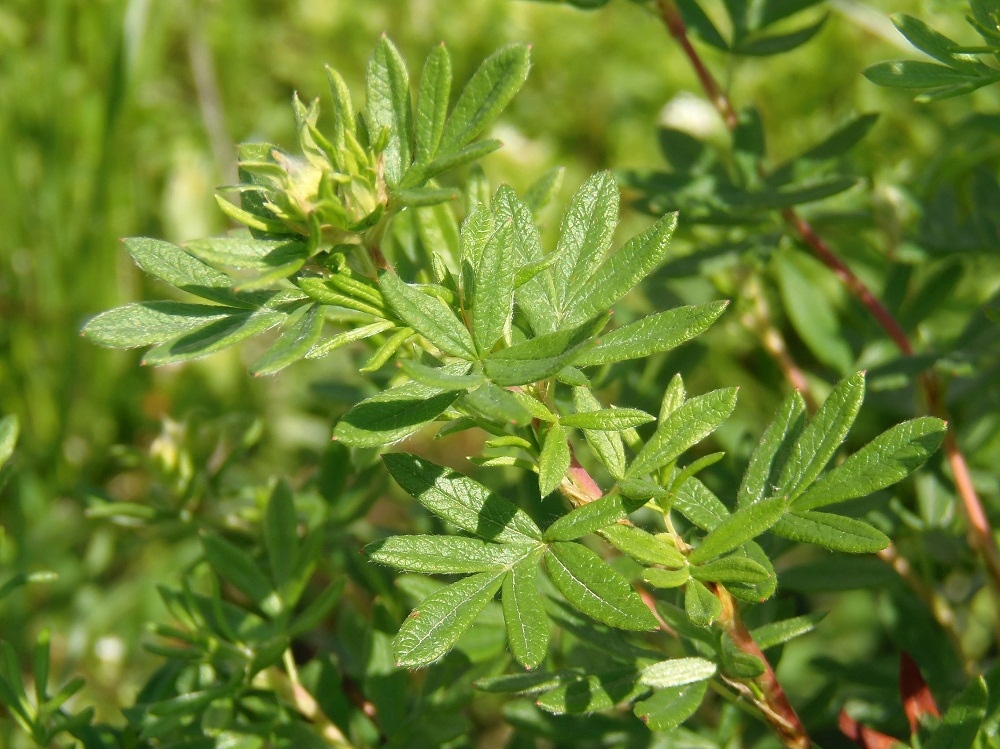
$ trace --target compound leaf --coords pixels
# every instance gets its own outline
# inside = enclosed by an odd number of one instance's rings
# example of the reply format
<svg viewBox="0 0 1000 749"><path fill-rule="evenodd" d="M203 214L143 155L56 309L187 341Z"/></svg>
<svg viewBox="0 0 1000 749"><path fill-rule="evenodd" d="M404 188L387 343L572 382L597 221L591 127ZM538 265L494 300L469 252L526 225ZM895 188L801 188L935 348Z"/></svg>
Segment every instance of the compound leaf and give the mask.
<svg viewBox="0 0 1000 749"><path fill-rule="evenodd" d="M83 328L82 334L94 343L113 348L130 348L156 344L182 335L195 329L235 314L246 315L246 309L213 305L194 304L172 301L153 301L127 304L101 313L90 319Z"/></svg>
<svg viewBox="0 0 1000 749"><path fill-rule="evenodd" d="M644 504L644 500L631 500L619 494L608 494L601 498L580 506L558 519L545 530L544 537L546 541L569 541L619 522Z"/></svg>

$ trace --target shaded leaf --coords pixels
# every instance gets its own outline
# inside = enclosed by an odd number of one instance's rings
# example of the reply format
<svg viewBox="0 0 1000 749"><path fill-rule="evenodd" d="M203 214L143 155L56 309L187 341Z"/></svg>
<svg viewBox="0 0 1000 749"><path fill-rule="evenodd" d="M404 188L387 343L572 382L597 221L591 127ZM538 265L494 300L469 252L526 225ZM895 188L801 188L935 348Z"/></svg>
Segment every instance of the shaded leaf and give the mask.
<svg viewBox="0 0 1000 749"><path fill-rule="evenodd" d="M708 627L722 614L722 605L718 598L702 583L692 579L685 582L684 605L685 612L693 625L701 627Z"/></svg>
<svg viewBox="0 0 1000 749"><path fill-rule="evenodd" d="M626 519L629 514L645 503L641 500L631 500L619 494L610 494L580 506L560 518L547 528L543 536L546 541L570 541Z"/></svg>
<svg viewBox="0 0 1000 749"><path fill-rule="evenodd" d="M334 431L334 438L352 447L380 447L403 439L438 417L460 396L461 390L444 391L413 382L387 390L356 405L341 417Z"/></svg>
<svg viewBox="0 0 1000 749"><path fill-rule="evenodd" d="M283 332L277 340L251 368L251 374L258 376L272 374L305 357L314 347L321 335L324 319L323 308L315 303L291 326Z"/></svg>
<svg viewBox="0 0 1000 749"><path fill-rule="evenodd" d="M692 684L655 691L652 696L635 704L634 709L635 713L651 731L668 731L674 729L695 712L701 704L707 689L708 681L701 681Z"/></svg>

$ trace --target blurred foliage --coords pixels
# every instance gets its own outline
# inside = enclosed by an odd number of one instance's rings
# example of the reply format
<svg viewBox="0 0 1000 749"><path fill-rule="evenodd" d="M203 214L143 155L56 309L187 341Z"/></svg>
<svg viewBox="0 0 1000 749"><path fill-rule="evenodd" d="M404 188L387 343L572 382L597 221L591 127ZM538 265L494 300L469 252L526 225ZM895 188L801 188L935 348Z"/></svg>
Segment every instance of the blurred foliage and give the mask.
<svg viewBox="0 0 1000 749"><path fill-rule="evenodd" d="M140 648L146 622L171 619L155 589L197 563L203 552L198 530L243 535L272 495L271 476L286 475L315 513L347 481L342 521L376 510L356 535L370 540L375 526L406 526L405 509L379 497L385 487L371 475L338 477L328 425L370 390L347 351L264 380L245 376L262 349L247 346L179 367L141 369L137 354L100 351L78 337L87 317L127 301L163 295L158 283L131 266L118 238L145 234L177 242L223 232L227 225L211 198L216 187L236 182L236 143L263 140L289 146L296 140L289 100L326 95L323 63L333 64L357 90L373 43L385 30L410 60L446 39L460 81L491 52L509 42L532 42L533 72L493 133L507 145L482 164L492 184L511 183L520 193L555 164L567 167L558 206L594 170L613 168L632 175L636 210L623 216L622 237L649 224L643 212L685 208L673 256L620 314L623 322L652 311L730 296L734 310L695 344L608 376L617 404L655 411L670 376L682 370L690 392L740 385L740 405L714 439L728 454L711 476L725 497L787 387L779 369L744 323L766 309L821 398L845 372L868 367L871 391L851 439L852 449L919 409L913 373L930 366L949 382L949 406L990 516L999 518L1000 406L996 317L1000 262L998 86L926 106L866 82L861 72L875 63L916 54L888 21L889 12L907 12L965 46L980 43L954 0L833 0L778 29L782 34L826 20L804 46L775 58L730 57L716 45L699 47L741 111L755 108L772 174L859 114L879 113L858 146L818 166L824 179L846 179L844 191L802 210L862 278L878 290L921 347L922 357L901 362L862 310L818 263L798 252L768 206L748 204L744 226L716 226L700 197L649 189L648 174L714 175L739 185L740 154L700 92L697 79L655 15L639 3L611 2L587 14L561 3L427 0L299 0L282 4L225 0L7 0L0 8L0 163L0 222L0 413L19 417L21 442L0 476L0 583L29 576L0 603L0 632L27 668L38 633L50 627L52 673L85 675L84 701L113 723L160 660ZM832 609L821 630L783 649L780 673L824 747L837 742L835 709L851 700L854 717L900 736L906 727L890 692L898 650L910 650L941 697L954 697L966 681L954 655L925 646L942 632L909 589L876 560L840 560L818 568L816 556L783 559L785 596L760 621L809 610L813 599ZM977 662L994 656L995 607L966 546L949 479L938 457L908 490L865 506L946 602L962 610L960 650ZM586 736L587 728L540 718L525 701L502 708L507 721L545 735ZM720 704L713 738L681 732L679 742L720 745L733 740L736 707ZM442 670L425 694L445 732L455 699ZM452 439L424 446L441 463L472 452ZM485 702L476 724L495 726L502 707ZM24 746L4 722L0 745ZM184 672L170 678L196 687L203 674ZM764 729L754 726L740 742L768 741ZM551 236L559 215L542 212L543 231ZM845 579L868 582L870 588L841 592ZM718 22L724 3L705 4ZM489 653L488 640L465 650ZM318 683L337 673L309 674Z"/></svg>

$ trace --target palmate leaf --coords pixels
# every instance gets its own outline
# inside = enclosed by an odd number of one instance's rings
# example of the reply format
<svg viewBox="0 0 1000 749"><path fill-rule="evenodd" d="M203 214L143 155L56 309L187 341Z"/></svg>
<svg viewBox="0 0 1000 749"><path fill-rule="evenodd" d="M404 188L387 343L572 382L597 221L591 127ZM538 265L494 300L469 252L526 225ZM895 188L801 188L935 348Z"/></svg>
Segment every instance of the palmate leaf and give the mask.
<svg viewBox="0 0 1000 749"><path fill-rule="evenodd" d="M402 453L391 453L383 456L383 461L397 483L427 509L453 525L488 541L518 544L530 544L541 540L542 533L528 515L509 501L470 478L410 454Z"/></svg>
<svg viewBox="0 0 1000 749"><path fill-rule="evenodd" d="M739 509L733 514L729 515L710 531L697 548L687 557L691 564L698 564L737 548L772 527L787 512L787 503L784 496L779 495L755 503Z"/></svg>
<svg viewBox="0 0 1000 749"><path fill-rule="evenodd" d="M578 543L556 542L551 544L544 560L549 576L558 589L573 606L597 621L620 629L640 631L654 630L657 626L656 619L627 581L594 552Z"/></svg>
<svg viewBox="0 0 1000 749"><path fill-rule="evenodd" d="M393 652L399 667L416 668L428 665L445 655L460 637L471 625L501 587L508 572L504 570L478 573L447 586L425 598L405 621L393 642Z"/></svg>

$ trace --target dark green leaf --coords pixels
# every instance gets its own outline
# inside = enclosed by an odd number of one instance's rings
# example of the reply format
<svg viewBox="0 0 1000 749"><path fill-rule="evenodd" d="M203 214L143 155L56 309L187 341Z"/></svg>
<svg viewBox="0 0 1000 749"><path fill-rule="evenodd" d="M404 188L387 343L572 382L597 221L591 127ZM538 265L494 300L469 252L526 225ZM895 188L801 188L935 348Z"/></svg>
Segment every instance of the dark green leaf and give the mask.
<svg viewBox="0 0 1000 749"><path fill-rule="evenodd" d="M889 546L890 540L885 534L866 523L855 519L829 513L811 512L794 512L786 515L770 529L776 534L800 542L813 544L836 551L851 553L874 553Z"/></svg>
<svg viewBox="0 0 1000 749"><path fill-rule="evenodd" d="M424 599L404 622L393 642L393 651L399 667L416 668L428 665L445 655L460 637L472 624L500 588L507 571L485 572L470 576L443 588Z"/></svg>
<svg viewBox="0 0 1000 749"><path fill-rule="evenodd" d="M426 60L422 73L418 91L415 125L415 161L428 163L435 155L444 129L448 106L452 80L451 59L443 43L433 50Z"/></svg>
<svg viewBox="0 0 1000 749"><path fill-rule="evenodd" d="M706 437L722 424L735 407L737 392L735 388L719 389L691 399L662 419L655 432L633 461L626 472L626 478L636 478L650 473L674 460L686 450Z"/></svg>
<svg viewBox="0 0 1000 749"><path fill-rule="evenodd" d="M544 537L546 541L569 541L597 531L627 518L628 514L641 507L644 501L631 500L619 494L610 494L576 508L556 521L545 530Z"/></svg>
<svg viewBox="0 0 1000 749"><path fill-rule="evenodd" d="M445 126L439 148L441 153L451 153L461 149L492 123L521 87L526 79L530 65L530 50L526 45L510 45L494 53L481 64L460 94L458 101Z"/></svg>
<svg viewBox="0 0 1000 749"><path fill-rule="evenodd" d="M737 548L745 542L753 539L773 526L787 511L786 497L778 495L741 508L724 519L706 536L698 547L687 557L692 564L698 564Z"/></svg>
<svg viewBox="0 0 1000 749"><path fill-rule="evenodd" d="M878 63L867 68L863 73L868 80L877 85L900 88L932 88L965 84L977 78L968 73L943 65L921 61L905 60L897 60Z"/></svg>
<svg viewBox="0 0 1000 749"><path fill-rule="evenodd" d="M677 214L670 214L659 221L652 227L629 241L620 249L607 255L600 265L593 273L587 283L572 289L563 309L564 324L577 324L609 310L613 304L634 287L662 261L677 223Z"/></svg>
<svg viewBox="0 0 1000 749"><path fill-rule="evenodd" d="M985 67L970 56L956 55L951 51L959 45L953 40L931 28L921 20L904 13L898 13L891 16L892 23L910 43L931 57L951 68L964 69L974 73L979 72Z"/></svg>
<svg viewBox="0 0 1000 749"><path fill-rule="evenodd" d="M612 671L584 674L564 674L559 680L559 684L536 700L536 705L542 709L557 715L592 712L609 709L617 704L630 701L647 692L648 688L636 683L636 671L632 668L620 668Z"/></svg>
<svg viewBox="0 0 1000 749"><path fill-rule="evenodd" d="M866 495L900 481L918 468L940 446L947 428L946 422L930 417L923 417L902 423L884 432L823 476L805 491L791 506L796 512L807 510Z"/></svg>
<svg viewBox="0 0 1000 749"><path fill-rule="evenodd" d="M989 697L987 686L982 675L972 679L959 695L952 701L934 732L924 745L926 749L969 749L977 744L976 738L986 713Z"/></svg>
<svg viewBox="0 0 1000 749"><path fill-rule="evenodd" d="M427 509L459 528L489 541L517 544L532 543L541 539L541 532L529 516L510 502L470 478L412 455L404 453L383 454L383 461L397 483Z"/></svg>
<svg viewBox="0 0 1000 749"><path fill-rule="evenodd" d="M284 266L293 261L306 259L309 255L308 245L296 240L269 240L249 238L232 238L226 237L199 239L185 243L184 250L195 257L207 263L217 264L235 268L265 271Z"/></svg>
<svg viewBox="0 0 1000 749"><path fill-rule="evenodd" d="M603 335L594 347L582 354L576 363L578 367L613 363L629 359L642 358L658 352L669 350L691 339L709 327L722 313L728 305L727 300L700 305L676 308L646 317Z"/></svg>
<svg viewBox="0 0 1000 749"><path fill-rule="evenodd" d="M334 431L334 438L352 447L381 447L405 438L442 414L462 393L458 390L446 391L412 382L385 391L356 405L342 417Z"/></svg>
<svg viewBox="0 0 1000 749"><path fill-rule="evenodd" d="M736 555L699 565L691 566L691 575L698 580L727 583L734 583L755 584L765 580L771 575L764 566L746 557Z"/></svg>
<svg viewBox="0 0 1000 749"><path fill-rule="evenodd" d="M365 548L365 553L371 560L400 570L427 574L442 573L453 573L458 574L497 571L511 568L528 555L534 546L490 543L478 539L455 536L394 536L371 544Z"/></svg>
<svg viewBox="0 0 1000 749"><path fill-rule="evenodd" d="M467 359L475 359L475 348L470 333L451 309L436 297L428 295L404 282L393 272L382 272L380 276L380 287L388 303L406 324L425 337L446 354Z"/></svg>
<svg viewBox="0 0 1000 749"><path fill-rule="evenodd" d="M412 160L411 147L413 140L412 106L407 68L404 61L393 43L383 33L376 45L375 51L368 65L366 84L366 123L372 136L378 133L384 128L388 128L389 140L384 152L386 182L391 186L398 184Z"/></svg>
<svg viewBox="0 0 1000 749"><path fill-rule="evenodd" d="M489 383L463 395L457 406L465 413L469 413L477 418L498 424L527 425L531 423L533 415L517 397L511 392Z"/></svg>
<svg viewBox="0 0 1000 749"><path fill-rule="evenodd" d="M300 318L281 335L271 347L251 368L251 373L255 376L272 374L305 357L314 347L321 335L324 319L323 309L320 305L316 304L310 306Z"/></svg>
<svg viewBox="0 0 1000 749"><path fill-rule="evenodd" d="M201 537L207 560L215 572L223 579L230 583L267 613L272 616L278 613L281 607L270 582L254 560L240 548L219 536L208 534Z"/></svg>
<svg viewBox="0 0 1000 749"><path fill-rule="evenodd" d="M827 399L810 421L796 441L779 478L777 492L784 494L788 500L793 501L813 483L845 438L856 417L864 396L865 376L862 371L841 381L830 394Z"/></svg>
<svg viewBox="0 0 1000 749"><path fill-rule="evenodd" d="M545 557L545 565L551 579L568 601L581 611L597 621L621 629L643 631L656 629L658 623L642 600L623 577L591 550L577 543L556 542L551 545Z"/></svg>
<svg viewBox="0 0 1000 749"><path fill-rule="evenodd" d="M655 691L651 697L636 703L633 711L651 731L669 731L675 728L694 713L700 705L707 690L708 681L701 681L688 685Z"/></svg>
<svg viewBox="0 0 1000 749"><path fill-rule="evenodd" d="M803 28L787 33L756 37L748 41L741 42L733 47L733 53L750 56L766 56L778 54L797 48L811 39L817 34L825 23L828 16L823 16L820 20Z"/></svg>
<svg viewBox="0 0 1000 749"><path fill-rule="evenodd" d="M549 622L541 601L535 582L538 569L538 558L533 556L513 567L503 583L502 600L503 612L510 648L516 660L525 668L531 670L543 662L547 651L549 636Z"/></svg>
<svg viewBox="0 0 1000 749"><path fill-rule="evenodd" d="M298 523L292 491L288 483L282 480L277 483L267 504L263 526L263 533L275 589L281 591L292 576L299 548Z"/></svg>

